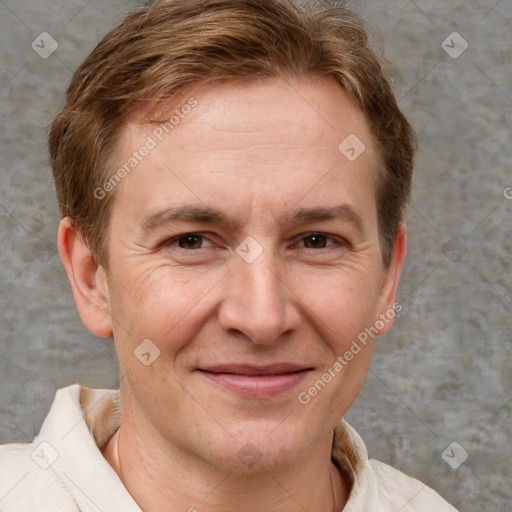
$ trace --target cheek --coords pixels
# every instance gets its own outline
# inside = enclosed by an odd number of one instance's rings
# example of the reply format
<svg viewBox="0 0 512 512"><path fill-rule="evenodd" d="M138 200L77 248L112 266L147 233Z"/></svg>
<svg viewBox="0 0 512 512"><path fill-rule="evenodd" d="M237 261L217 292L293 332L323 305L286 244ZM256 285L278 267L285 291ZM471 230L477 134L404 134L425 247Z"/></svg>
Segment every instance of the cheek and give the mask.
<svg viewBox="0 0 512 512"><path fill-rule="evenodd" d="M191 334L201 322L199 316L204 316L205 296L218 280L215 276L178 270L167 264L153 265L142 263L122 267L114 274L110 285L111 311L115 327L113 336L124 340L124 344L138 344L141 340L149 338L162 350L166 349L179 350L180 346L186 343Z"/></svg>
<svg viewBox="0 0 512 512"><path fill-rule="evenodd" d="M371 326L375 320L378 302L378 279L371 276L371 274L344 269L337 272L331 272L323 274L317 272L307 277L303 276L297 280L297 295L318 331L324 334L324 339L331 340L330 344L339 351L344 351L344 346L367 327Z"/></svg>
<svg viewBox="0 0 512 512"><path fill-rule="evenodd" d="M308 320L312 325L317 343L314 347L321 363L317 372L301 387L297 400L301 411L306 412L313 418L320 418L329 428L333 427L351 406L358 395L366 379L371 359L374 339L371 328L374 324L378 290L368 278L345 278L332 276L322 280L317 279L316 284L322 286L304 286L302 291Z"/></svg>

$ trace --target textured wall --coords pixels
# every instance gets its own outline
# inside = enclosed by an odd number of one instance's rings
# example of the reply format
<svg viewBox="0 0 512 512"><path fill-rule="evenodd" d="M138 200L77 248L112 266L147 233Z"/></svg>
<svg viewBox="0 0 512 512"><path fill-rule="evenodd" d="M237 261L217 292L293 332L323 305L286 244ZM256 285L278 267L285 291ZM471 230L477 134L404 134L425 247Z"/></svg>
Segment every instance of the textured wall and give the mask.
<svg viewBox="0 0 512 512"><path fill-rule="evenodd" d="M409 258L398 295L403 308L391 333L378 340L371 371L361 397L346 417L366 439L371 456L394 465L428 483L464 512L512 510L511 423L512 385L512 276L511 272L512 154L512 0L443 1L439 0L396 0L381 2L365 0L348 4L366 17L375 33L375 43L393 63L389 71L401 106L416 127L420 143L409 222ZM120 0L73 0L0 0L0 121L2 129L0 171L0 443L32 440L47 412L56 388L76 382L96 387L117 386L116 358L110 341L95 338L81 325L55 248L56 231L59 219L47 160L45 142L48 125L60 105L69 76L105 32L122 18L133 3ZM454 467L466 450L468 458L455 470L441 457L444 449L453 442L445 457ZM48 58L53 42L41 32L49 32L59 46Z"/></svg>

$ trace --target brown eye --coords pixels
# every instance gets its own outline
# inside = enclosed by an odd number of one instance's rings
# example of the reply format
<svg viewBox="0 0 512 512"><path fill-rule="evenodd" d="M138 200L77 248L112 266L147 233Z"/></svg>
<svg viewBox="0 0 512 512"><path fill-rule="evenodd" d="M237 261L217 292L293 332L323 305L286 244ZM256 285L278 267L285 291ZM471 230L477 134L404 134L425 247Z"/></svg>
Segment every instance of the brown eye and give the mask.
<svg viewBox="0 0 512 512"><path fill-rule="evenodd" d="M179 247L185 249L197 249L201 248L203 237L200 235L190 234L182 236L177 239Z"/></svg>
<svg viewBox="0 0 512 512"><path fill-rule="evenodd" d="M195 252L199 252L201 250L200 254L202 254L204 249L213 249L215 244L205 235L201 233L184 233L167 240L160 245L160 248L169 251L177 251L179 252L184 249L190 253Z"/></svg>
<svg viewBox="0 0 512 512"><path fill-rule="evenodd" d="M302 240L307 248L311 248L315 249L318 248L323 248L327 247L327 243L328 237L320 233L311 234L306 236Z"/></svg>

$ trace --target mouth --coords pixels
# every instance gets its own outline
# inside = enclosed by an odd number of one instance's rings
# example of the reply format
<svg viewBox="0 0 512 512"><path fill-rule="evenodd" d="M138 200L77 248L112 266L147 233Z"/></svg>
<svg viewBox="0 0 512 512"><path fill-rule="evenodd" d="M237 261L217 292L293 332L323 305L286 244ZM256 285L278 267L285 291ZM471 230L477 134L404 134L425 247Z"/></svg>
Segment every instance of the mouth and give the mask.
<svg viewBox="0 0 512 512"><path fill-rule="evenodd" d="M278 396L296 387L313 368L290 363L280 363L266 366L243 364L227 364L204 367L197 370L212 382L221 387L244 397L261 398Z"/></svg>

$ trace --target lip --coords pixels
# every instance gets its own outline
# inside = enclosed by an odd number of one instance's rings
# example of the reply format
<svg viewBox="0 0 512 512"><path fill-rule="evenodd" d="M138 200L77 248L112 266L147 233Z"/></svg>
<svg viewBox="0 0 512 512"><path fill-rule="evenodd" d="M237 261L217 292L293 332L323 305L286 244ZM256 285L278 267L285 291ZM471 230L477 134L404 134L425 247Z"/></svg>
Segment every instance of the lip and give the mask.
<svg viewBox="0 0 512 512"><path fill-rule="evenodd" d="M198 368L199 372L215 384L244 397L261 398L278 396L290 390L299 384L313 368L290 363L280 363L267 366L243 364L227 364Z"/></svg>

